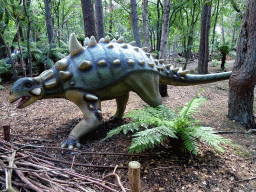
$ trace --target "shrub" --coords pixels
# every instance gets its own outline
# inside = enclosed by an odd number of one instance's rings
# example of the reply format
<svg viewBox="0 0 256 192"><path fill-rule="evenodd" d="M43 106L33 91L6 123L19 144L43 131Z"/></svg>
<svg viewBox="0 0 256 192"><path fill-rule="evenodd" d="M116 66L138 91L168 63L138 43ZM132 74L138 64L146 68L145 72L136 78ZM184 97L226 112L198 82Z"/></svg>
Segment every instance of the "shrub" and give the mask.
<svg viewBox="0 0 256 192"><path fill-rule="evenodd" d="M178 139L182 141L182 146L181 150L184 152L191 152L196 155L198 152L198 141L201 140L214 147L219 151L224 150L218 145L221 143L226 143L229 141L216 134L214 128L201 126L199 121L193 118L193 115L197 112L200 105L206 99L202 97L198 98L198 93L186 106L182 107L180 111L176 114L168 107L164 105L161 105L155 108L147 106L143 109L132 111L128 113L125 117L129 117L135 120L128 124L123 125L109 132L104 140L114 135L119 134L122 130L125 135L130 131L133 132L137 132L132 136L134 137L131 144L129 151L138 153L144 151L145 149L152 148L156 145L163 143L167 139Z"/></svg>

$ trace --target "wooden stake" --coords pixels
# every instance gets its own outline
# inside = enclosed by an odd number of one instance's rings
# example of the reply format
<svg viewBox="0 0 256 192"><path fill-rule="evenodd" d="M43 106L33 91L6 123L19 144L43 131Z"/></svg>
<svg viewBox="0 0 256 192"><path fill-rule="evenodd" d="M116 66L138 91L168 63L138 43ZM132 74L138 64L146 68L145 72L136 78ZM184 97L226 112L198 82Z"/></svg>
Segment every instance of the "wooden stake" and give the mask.
<svg viewBox="0 0 256 192"><path fill-rule="evenodd" d="M139 162L135 161L131 161L130 163L129 161L129 179L131 187L131 192L139 192L141 191L140 182L140 168L141 166Z"/></svg>
<svg viewBox="0 0 256 192"><path fill-rule="evenodd" d="M3 127L2 125L3 133L3 139L9 142L10 140L10 125L4 125Z"/></svg>

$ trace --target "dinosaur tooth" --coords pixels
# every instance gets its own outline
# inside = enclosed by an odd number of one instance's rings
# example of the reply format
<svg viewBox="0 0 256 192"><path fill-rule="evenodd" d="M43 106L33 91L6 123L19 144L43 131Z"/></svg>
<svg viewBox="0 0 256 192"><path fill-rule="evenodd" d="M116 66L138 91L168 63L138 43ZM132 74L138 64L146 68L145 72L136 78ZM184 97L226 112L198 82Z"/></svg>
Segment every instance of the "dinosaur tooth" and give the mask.
<svg viewBox="0 0 256 192"><path fill-rule="evenodd" d="M99 43L103 43L104 42L104 38L101 38L99 41Z"/></svg>
<svg viewBox="0 0 256 192"><path fill-rule="evenodd" d="M38 76L39 77L34 77L34 80L39 83L41 82L41 78Z"/></svg>
<svg viewBox="0 0 256 192"><path fill-rule="evenodd" d="M70 79L71 75L72 74L68 71L60 71L59 74L62 80L66 80Z"/></svg>
<svg viewBox="0 0 256 192"><path fill-rule="evenodd" d="M129 43L130 45L135 46L136 46L136 41L133 41Z"/></svg>
<svg viewBox="0 0 256 192"><path fill-rule="evenodd" d="M90 103L89 108L90 110L94 110L96 108L91 104Z"/></svg>
<svg viewBox="0 0 256 192"><path fill-rule="evenodd" d="M96 45L97 44L96 40L94 36L91 36L91 37L88 43L88 47L92 47Z"/></svg>
<svg viewBox="0 0 256 192"><path fill-rule="evenodd" d="M147 47L143 47L142 50L146 52L148 52L148 48Z"/></svg>
<svg viewBox="0 0 256 192"><path fill-rule="evenodd" d="M170 71L166 71L166 74L169 75L170 75Z"/></svg>
<svg viewBox="0 0 256 192"><path fill-rule="evenodd" d="M68 65L68 63L67 59L62 59L58 61L57 60L56 67L57 69L63 71L64 69L65 71Z"/></svg>
<svg viewBox="0 0 256 192"><path fill-rule="evenodd" d="M117 43L124 43L124 37L122 35L117 41Z"/></svg>
<svg viewBox="0 0 256 192"><path fill-rule="evenodd" d="M113 64L116 65L120 65L121 61L118 59L117 59L113 61Z"/></svg>
<svg viewBox="0 0 256 192"><path fill-rule="evenodd" d="M89 42L89 38L87 36L84 40L83 45L86 46L87 46Z"/></svg>
<svg viewBox="0 0 256 192"><path fill-rule="evenodd" d="M140 66L145 66L145 61L144 60L140 60L138 61Z"/></svg>
<svg viewBox="0 0 256 192"><path fill-rule="evenodd" d="M84 49L80 43L78 41L76 37L75 33L73 33L70 35L69 44L69 51L72 57L78 54L84 50Z"/></svg>
<svg viewBox="0 0 256 192"><path fill-rule="evenodd" d="M44 81L54 76L54 74L53 70L49 69L51 70L47 70L41 73L39 77Z"/></svg>
<svg viewBox="0 0 256 192"><path fill-rule="evenodd" d="M38 96L41 95L42 91L41 88L36 88L32 90L31 89L31 93Z"/></svg>
<svg viewBox="0 0 256 192"><path fill-rule="evenodd" d="M91 61L85 60L84 60L79 64L78 69L81 70L87 70L91 68L92 66Z"/></svg>
<svg viewBox="0 0 256 192"><path fill-rule="evenodd" d="M107 47L109 48L113 48L115 46L112 44L108 44Z"/></svg>
<svg viewBox="0 0 256 192"><path fill-rule="evenodd" d="M104 60L100 60L98 63L99 66L105 66L106 65L106 61Z"/></svg>
<svg viewBox="0 0 256 192"><path fill-rule="evenodd" d="M98 99L98 97L94 95L90 94L86 94L85 97L86 100L97 101Z"/></svg>
<svg viewBox="0 0 256 192"><path fill-rule="evenodd" d="M131 59L128 59L128 64L131 65L135 65L135 61Z"/></svg>
<svg viewBox="0 0 256 192"><path fill-rule="evenodd" d="M164 63L164 59L160 59L158 60L162 65Z"/></svg>
<svg viewBox="0 0 256 192"><path fill-rule="evenodd" d="M152 62L150 62L148 63L151 68L154 68L155 64Z"/></svg>
<svg viewBox="0 0 256 192"><path fill-rule="evenodd" d="M124 48L128 48L128 46L129 45L125 44L120 47Z"/></svg>
<svg viewBox="0 0 256 192"><path fill-rule="evenodd" d="M101 117L102 115L102 111L98 109L97 112Z"/></svg>
<svg viewBox="0 0 256 192"><path fill-rule="evenodd" d="M108 36L106 36L103 41L105 43L109 43L110 41L110 37Z"/></svg>
<svg viewBox="0 0 256 192"><path fill-rule="evenodd" d="M50 80L45 82L45 85L46 89L51 89L57 86L58 83L56 79L54 78Z"/></svg>
<svg viewBox="0 0 256 192"><path fill-rule="evenodd" d="M71 84L69 85L74 86L75 84L75 82L73 81L69 83Z"/></svg>

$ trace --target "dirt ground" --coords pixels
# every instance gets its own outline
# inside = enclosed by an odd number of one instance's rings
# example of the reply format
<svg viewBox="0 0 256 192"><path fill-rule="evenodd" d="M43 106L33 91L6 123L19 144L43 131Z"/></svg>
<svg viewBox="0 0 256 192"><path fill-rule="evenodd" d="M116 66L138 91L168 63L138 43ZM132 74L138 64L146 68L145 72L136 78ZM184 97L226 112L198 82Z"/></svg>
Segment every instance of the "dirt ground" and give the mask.
<svg viewBox="0 0 256 192"><path fill-rule="evenodd" d="M95 131L82 138L82 152L90 152L124 153L124 155L93 155L65 152L61 150L53 150L45 149L45 151L54 158L85 164L107 166L117 166L126 167L130 161L135 160L141 162L141 188L143 192L172 191L252 191L256 191L256 136L252 134L226 134L222 136L231 140L236 145L228 145L224 146L225 151L221 153L217 153L214 149L208 146L204 143L200 143L200 153L196 156L189 154L185 155L181 155L172 148L165 148L161 146L146 151L139 156L132 156L126 155L130 143L132 138L131 135L125 135L121 134L113 137L103 142L100 141L106 136L107 131L131 120L127 119L119 122L114 122L108 119L115 113L116 107L115 100L102 102L103 120L103 124ZM63 99L51 99L38 101L31 105L23 109L16 109L15 104L8 103L8 96L11 84L2 84L6 89L0 91L0 115L1 125L11 125L12 142L25 143L29 143L35 145L42 145L50 147L59 147L62 140L67 137L70 131L79 121L82 117L81 111L72 103ZM228 89L228 81L224 81L209 84L184 87L168 86L168 93L169 97L163 98L163 103L174 110L186 104L202 87L205 90L199 95L206 97L207 101L202 106L197 116L203 126L210 126L222 131L246 131L243 127L235 122L228 119L227 115ZM114 169L85 167L81 166L74 166L73 169L80 173L101 179L106 175L112 172ZM142 108L145 103L135 94L131 92L126 111ZM117 169L116 173L120 176L122 185L129 191L128 170L124 168L122 169ZM233 60L228 62L227 70L231 69ZM210 67L211 72L217 71L219 67ZM115 178L105 179L116 183ZM121 191L117 185L116 190ZM188 66L192 69L193 65ZM72 158L76 156L75 160Z"/></svg>

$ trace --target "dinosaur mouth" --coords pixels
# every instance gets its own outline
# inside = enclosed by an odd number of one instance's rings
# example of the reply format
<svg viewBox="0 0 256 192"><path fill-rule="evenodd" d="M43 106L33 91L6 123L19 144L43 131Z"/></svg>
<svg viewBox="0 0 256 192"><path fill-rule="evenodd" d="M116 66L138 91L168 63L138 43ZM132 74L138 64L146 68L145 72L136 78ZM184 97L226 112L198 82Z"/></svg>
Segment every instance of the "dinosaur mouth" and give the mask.
<svg viewBox="0 0 256 192"><path fill-rule="evenodd" d="M22 96L10 102L12 103L18 100L19 100L18 105L17 103L17 108L22 108L22 107L30 98L30 96Z"/></svg>

